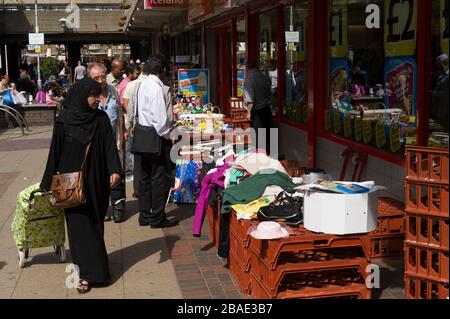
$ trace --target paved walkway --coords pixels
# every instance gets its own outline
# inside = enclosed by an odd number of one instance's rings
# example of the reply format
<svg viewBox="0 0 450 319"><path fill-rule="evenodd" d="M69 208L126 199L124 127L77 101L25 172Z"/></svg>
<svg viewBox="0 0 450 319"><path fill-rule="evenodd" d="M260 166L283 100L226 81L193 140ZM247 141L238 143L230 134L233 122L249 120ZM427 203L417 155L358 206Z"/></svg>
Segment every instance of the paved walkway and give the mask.
<svg viewBox="0 0 450 319"><path fill-rule="evenodd" d="M191 234L194 205L179 206L169 204L168 215L177 217L181 221L179 226L164 230L138 226L137 215L137 201L131 197L132 185L128 184L127 220L119 225L109 221L105 226L105 237L113 280L112 286L102 288L94 288L88 295L79 295L75 289L68 289L65 285L67 276L66 267L70 261L70 254L67 248L68 263L60 263L51 248L33 249L24 269L19 267L17 257L17 250L11 234L10 227L15 211L16 195L27 186L39 182L42 176L48 153L52 127L32 127L27 136L22 136L19 130L0 130L0 298L163 298L167 299L178 298L190 299L195 298L244 298L234 282L223 260L216 256L216 247L210 242L207 221L204 226L202 238L194 238ZM381 267L381 288L372 294L377 298L404 298L404 285L402 281L403 263L403 256L396 258L387 258L376 261Z"/></svg>

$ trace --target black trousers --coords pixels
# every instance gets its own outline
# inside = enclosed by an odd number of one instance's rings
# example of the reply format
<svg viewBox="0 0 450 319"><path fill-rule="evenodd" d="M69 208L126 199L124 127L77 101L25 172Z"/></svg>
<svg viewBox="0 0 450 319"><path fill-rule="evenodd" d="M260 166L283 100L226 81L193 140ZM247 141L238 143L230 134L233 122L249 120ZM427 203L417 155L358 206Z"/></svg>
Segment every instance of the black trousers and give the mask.
<svg viewBox="0 0 450 319"><path fill-rule="evenodd" d="M162 154L157 158L147 158L141 155L140 166L140 177L138 197L140 215L139 216L139 223L147 223L151 225L155 225L161 222L166 218L165 211L165 206L170 186L170 147L169 141L164 140L162 144Z"/></svg>
<svg viewBox="0 0 450 319"><path fill-rule="evenodd" d="M139 188L141 173L141 157L138 155L134 155L133 175L133 195L136 197L140 196L139 195Z"/></svg>
<svg viewBox="0 0 450 319"><path fill-rule="evenodd" d="M251 116L251 125L253 129L255 129L256 133L257 143L259 143L259 138L260 134L259 129L265 129L266 137L265 141L266 143L265 147L262 145L258 145L258 148L264 148L266 149L267 154L270 154L270 129L272 126L272 112L270 106L267 106L258 110L252 111Z"/></svg>
<svg viewBox="0 0 450 319"><path fill-rule="evenodd" d="M126 199L126 188L125 179L121 179L121 181L115 186L111 188L110 187L110 191L111 205L113 205L118 201L122 199ZM124 154L123 152L119 152L120 159L121 161L122 167L125 167L124 163Z"/></svg>

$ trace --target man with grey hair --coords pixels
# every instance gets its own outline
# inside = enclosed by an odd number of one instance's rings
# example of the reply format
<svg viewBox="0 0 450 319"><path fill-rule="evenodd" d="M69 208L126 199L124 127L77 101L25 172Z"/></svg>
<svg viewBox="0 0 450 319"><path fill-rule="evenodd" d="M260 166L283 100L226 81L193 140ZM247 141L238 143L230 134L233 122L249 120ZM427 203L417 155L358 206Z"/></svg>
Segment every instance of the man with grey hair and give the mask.
<svg viewBox="0 0 450 319"><path fill-rule="evenodd" d="M107 76L106 82L110 85L112 85L116 88L118 88L118 86L123 79L123 75L125 71L125 63L123 60L119 59L113 59L111 63L111 71Z"/></svg>
<svg viewBox="0 0 450 319"><path fill-rule="evenodd" d="M113 131L116 137L116 143L123 166L124 162L124 117L122 107L117 89L112 85L108 84L106 80L106 67L102 64L93 61L88 68L88 76L100 84L102 91L100 97L100 102L98 108L106 112L110 120ZM122 178L121 182L111 189L111 197L112 213L110 210L104 219L109 222L112 218L117 223L122 222L124 219L126 195L125 188L125 183Z"/></svg>

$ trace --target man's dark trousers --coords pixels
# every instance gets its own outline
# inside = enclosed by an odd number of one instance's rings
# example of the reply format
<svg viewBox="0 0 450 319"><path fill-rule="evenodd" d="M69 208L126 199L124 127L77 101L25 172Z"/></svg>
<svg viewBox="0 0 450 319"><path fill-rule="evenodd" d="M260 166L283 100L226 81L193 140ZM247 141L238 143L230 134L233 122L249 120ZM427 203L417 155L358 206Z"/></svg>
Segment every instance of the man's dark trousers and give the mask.
<svg viewBox="0 0 450 319"><path fill-rule="evenodd" d="M270 129L272 125L272 112L270 106L266 106L260 109L252 111L251 116L251 125L253 129L255 129L256 133L257 143L259 143L259 129L266 129L266 143L265 147L267 154L270 154ZM262 147L262 145L258 145L258 148Z"/></svg>

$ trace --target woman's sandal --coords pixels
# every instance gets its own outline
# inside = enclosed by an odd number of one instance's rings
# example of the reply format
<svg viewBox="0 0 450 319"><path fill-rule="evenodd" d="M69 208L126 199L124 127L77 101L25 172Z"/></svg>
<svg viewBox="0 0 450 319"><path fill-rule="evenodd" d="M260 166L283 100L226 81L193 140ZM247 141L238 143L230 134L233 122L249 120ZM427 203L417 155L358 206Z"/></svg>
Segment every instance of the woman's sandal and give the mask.
<svg viewBox="0 0 450 319"><path fill-rule="evenodd" d="M91 290L91 284L85 280L80 280L79 282L79 286L77 288L78 293L83 294L84 294L88 292Z"/></svg>

